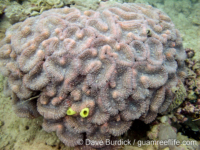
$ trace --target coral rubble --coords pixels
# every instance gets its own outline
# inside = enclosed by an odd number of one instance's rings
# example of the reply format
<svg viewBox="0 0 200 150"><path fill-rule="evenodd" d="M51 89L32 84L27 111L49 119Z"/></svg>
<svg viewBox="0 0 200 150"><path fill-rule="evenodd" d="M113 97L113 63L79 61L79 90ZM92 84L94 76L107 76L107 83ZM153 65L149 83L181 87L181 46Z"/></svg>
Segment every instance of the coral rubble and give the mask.
<svg viewBox="0 0 200 150"><path fill-rule="evenodd" d="M147 136L151 139L155 141L160 141L175 140L179 142L179 144L176 144L172 142L168 142L168 143L163 145L163 144L154 145L155 149L161 150L165 150L164 148L168 147L169 150L198 150L200 149L200 145L199 142L193 139L186 136L182 135L182 133L177 131L177 129L171 125L172 123L172 122L168 116L161 116L163 117L157 119L161 120L155 125L151 126L151 130L148 132ZM184 143L184 141L187 141L187 144Z"/></svg>
<svg viewBox="0 0 200 150"><path fill-rule="evenodd" d="M200 121L200 70L199 65L200 67L199 61L196 61L194 58L196 54L195 51L189 48L186 48L187 59L185 60L187 69L187 73L188 75L185 80L185 85L187 93L187 96L185 100L181 106L176 110L173 117L172 116L173 121L183 125L185 124L188 127L186 128L191 127L190 135L194 131L196 135L197 131L200 135L199 129ZM196 136L199 140L199 136L193 135Z"/></svg>
<svg viewBox="0 0 200 150"><path fill-rule="evenodd" d="M169 17L159 10L148 5L136 4L113 4L101 3L101 7L96 11L91 10L82 12L78 9L65 7L51 10L44 12L39 16L28 18L23 22L17 23L10 28L6 33L6 37L0 42L0 69L2 74L9 79L5 83L5 95L12 95L13 107L15 112L18 116L32 118L37 117L40 113L44 118L43 128L48 132L56 131L57 135L63 143L69 146L78 146L85 135L87 139L97 142L92 146L95 148L101 148L105 146L105 140L113 136L119 136L126 132L130 127L134 119L141 119L146 123L150 123L156 118L157 114L165 112L173 101L179 98L182 102L184 99L184 90L182 84L186 76L184 61L186 57L185 50L183 49L180 35ZM103 144L98 143L103 140Z"/></svg>
<svg viewBox="0 0 200 150"><path fill-rule="evenodd" d="M66 6L80 9L81 10L90 10L88 9L96 10L99 6L99 0L85 0L83 4L82 0L30 0L26 1L20 0L15 1L5 0L0 0L0 15L5 14L5 19L2 19L8 21L12 24L22 21L31 16L33 16L40 15L43 11L48 10L54 8L60 8Z"/></svg>

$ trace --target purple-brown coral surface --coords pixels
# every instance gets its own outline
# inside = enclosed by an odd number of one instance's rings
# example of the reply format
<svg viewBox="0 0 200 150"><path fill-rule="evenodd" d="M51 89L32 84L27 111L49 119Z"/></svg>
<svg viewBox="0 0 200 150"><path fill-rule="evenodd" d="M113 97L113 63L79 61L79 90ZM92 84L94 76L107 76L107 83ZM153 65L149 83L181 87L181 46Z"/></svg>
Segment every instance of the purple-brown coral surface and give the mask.
<svg viewBox="0 0 200 150"><path fill-rule="evenodd" d="M149 123L155 119L158 113L165 112L173 99L175 94L170 89L183 81L186 75L184 64L184 60L186 57L179 31L175 27L170 18L164 13L159 10L148 5L125 3L108 5L102 2L102 6L96 11L90 10L83 12L75 8L62 8L49 10L43 13L39 16L29 18L22 22L15 24L6 32L6 36L0 43L0 68L1 72L7 79L5 85L5 89L8 96L11 92L14 110L18 116L33 118L41 114L44 118L43 128L48 132L56 131L57 135L64 144L72 147L78 145L80 140L84 138L83 134L86 134L86 138L90 140L104 142L112 136L119 136L126 132L130 127L133 120L140 119L147 123ZM89 111L88 116L84 118L80 116L81 110L88 107ZM66 112L71 109L76 113L68 116ZM97 148L104 147L105 143L103 145L99 144L92 145Z"/></svg>

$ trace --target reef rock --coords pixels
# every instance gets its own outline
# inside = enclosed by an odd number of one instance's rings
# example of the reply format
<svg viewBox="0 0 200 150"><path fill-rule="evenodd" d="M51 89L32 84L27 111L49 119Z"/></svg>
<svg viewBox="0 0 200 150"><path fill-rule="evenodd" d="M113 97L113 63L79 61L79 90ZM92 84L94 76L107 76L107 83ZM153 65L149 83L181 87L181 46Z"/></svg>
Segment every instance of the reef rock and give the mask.
<svg viewBox="0 0 200 150"><path fill-rule="evenodd" d="M8 5L5 10L5 15L7 19L8 17L9 22L12 24L16 23L20 21L24 21L28 16L23 10L24 9L23 6L16 2L13 2L12 5Z"/></svg>
<svg viewBox="0 0 200 150"><path fill-rule="evenodd" d="M126 132L131 125L133 120L140 119L147 123L149 123L155 119L158 113L163 113L177 97L173 90L181 85L186 75L184 61L186 55L182 45L182 41L179 32L175 28L170 18L164 13L159 10L148 5L138 4L113 4L101 3L101 7L96 11L91 10L82 12L78 9L68 7L49 10L43 13L39 16L29 18L22 22L15 24L6 32L6 37L0 42L0 68L1 72L7 79L5 86L5 94L9 95L11 92L14 111L20 117L27 117L32 118L37 117L40 113L44 118L43 128L48 132L55 131L62 142L69 146L74 146L79 145L83 138L93 141L93 148L100 148L105 146L105 140L113 136L119 136Z"/></svg>

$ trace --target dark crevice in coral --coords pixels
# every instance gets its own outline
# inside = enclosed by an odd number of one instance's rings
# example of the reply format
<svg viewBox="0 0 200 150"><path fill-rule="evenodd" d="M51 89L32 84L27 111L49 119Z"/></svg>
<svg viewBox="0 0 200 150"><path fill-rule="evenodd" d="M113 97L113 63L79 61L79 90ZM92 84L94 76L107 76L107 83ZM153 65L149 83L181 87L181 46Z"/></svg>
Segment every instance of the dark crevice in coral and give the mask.
<svg viewBox="0 0 200 150"><path fill-rule="evenodd" d="M39 130L42 130L43 129L41 125L39 126Z"/></svg>
<svg viewBox="0 0 200 150"><path fill-rule="evenodd" d="M58 147L58 150L62 149L61 148L60 144Z"/></svg>
<svg viewBox="0 0 200 150"><path fill-rule="evenodd" d="M86 141L87 137L86 138L86 133L84 131L83 136L83 141ZM85 144L85 143L84 142L84 144Z"/></svg>
<svg viewBox="0 0 200 150"><path fill-rule="evenodd" d="M66 6L70 8L70 5L72 4L67 4Z"/></svg>
<svg viewBox="0 0 200 150"><path fill-rule="evenodd" d="M51 147L56 147L56 145L52 145Z"/></svg>
<svg viewBox="0 0 200 150"><path fill-rule="evenodd" d="M72 6L70 5L75 5L75 2L71 2L71 4L68 4L65 6L70 7Z"/></svg>
<svg viewBox="0 0 200 150"><path fill-rule="evenodd" d="M122 137L123 139L127 139L131 140L132 143L135 139L137 141L143 139L143 140L147 140L147 131L151 130L150 129L150 125L149 124L145 124L143 121L139 120L135 120L132 124L132 125L128 131L126 132L128 133L123 134Z"/></svg>
<svg viewBox="0 0 200 150"><path fill-rule="evenodd" d="M179 132L183 133L182 134L187 136L188 138L192 138L196 140L200 140L200 131L195 131L190 127L187 125L183 123L180 123L181 126L178 131Z"/></svg>
<svg viewBox="0 0 200 150"><path fill-rule="evenodd" d="M24 0L9 0L12 1L10 2L15 1L21 5L22 5Z"/></svg>
<svg viewBox="0 0 200 150"><path fill-rule="evenodd" d="M25 130L29 130L29 126L25 126Z"/></svg>

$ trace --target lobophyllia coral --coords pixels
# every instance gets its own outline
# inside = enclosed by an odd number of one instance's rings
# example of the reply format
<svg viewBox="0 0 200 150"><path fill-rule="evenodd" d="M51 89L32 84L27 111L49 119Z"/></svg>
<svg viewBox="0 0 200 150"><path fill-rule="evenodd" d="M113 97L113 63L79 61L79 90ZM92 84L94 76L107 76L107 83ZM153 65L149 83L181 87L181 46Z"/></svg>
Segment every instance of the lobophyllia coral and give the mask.
<svg viewBox="0 0 200 150"><path fill-rule="evenodd" d="M147 123L149 123L155 119L158 113L166 111L169 106L176 97L172 90L181 85L187 74L184 66L185 52L182 46L182 41L178 30L176 30L170 18L165 14L159 10L148 5L138 4L113 4L101 3L101 7L96 11L91 10L83 12L75 8L64 8L54 9L44 12L39 16L29 18L22 22L15 24L6 32L6 37L0 42L0 69L2 74L8 78L5 87L7 95L12 92L13 106L14 110L19 117L37 117L38 113L44 117L43 129L49 132L55 131L62 142L69 146L77 146L82 138L97 142L91 146L95 148L101 148L105 146L105 141L112 136L119 136L126 132L130 127L133 120L140 119ZM103 144L98 142L103 141Z"/></svg>

